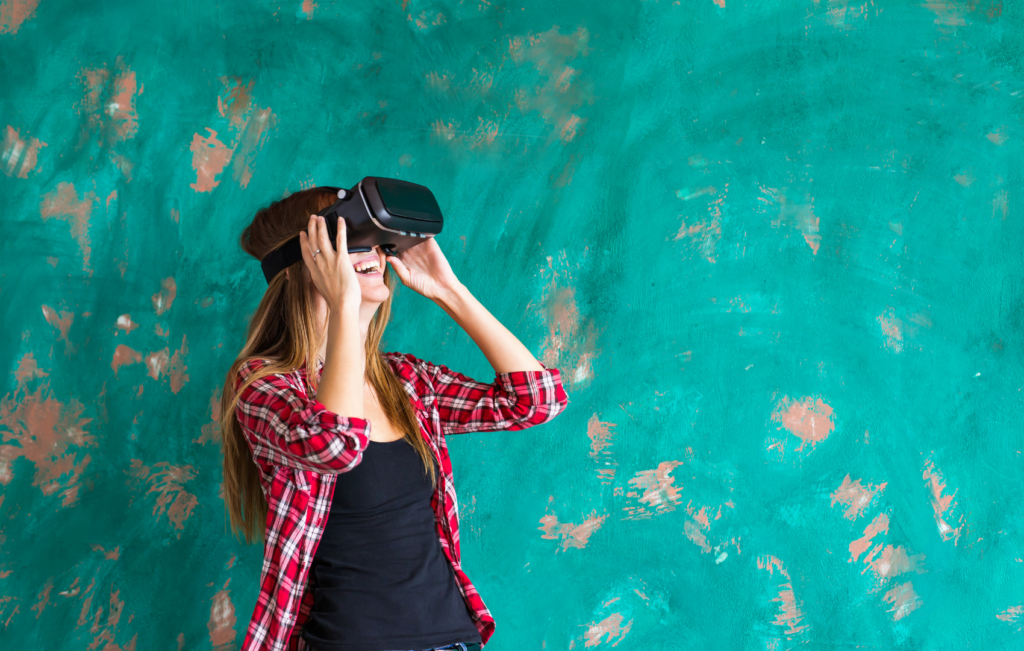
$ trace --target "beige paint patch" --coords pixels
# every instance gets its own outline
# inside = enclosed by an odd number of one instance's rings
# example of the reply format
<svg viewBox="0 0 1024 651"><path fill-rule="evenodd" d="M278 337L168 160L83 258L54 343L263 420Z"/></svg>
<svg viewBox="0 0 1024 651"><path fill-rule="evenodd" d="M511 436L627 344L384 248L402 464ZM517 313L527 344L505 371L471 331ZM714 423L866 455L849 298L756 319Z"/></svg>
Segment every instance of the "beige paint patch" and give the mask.
<svg viewBox="0 0 1024 651"><path fill-rule="evenodd" d="M217 132L211 128L206 128L210 135L204 138L198 133L194 134L190 148L193 155L192 165L197 174L197 182L189 185L197 192L208 192L219 185L217 178L230 163L232 170L232 178L241 187L247 187L252 177L256 156L265 144L270 130L276 127L277 118L270 108L258 107L251 96L255 80L243 81L240 77L219 77L223 87L217 99L218 114L227 120L227 127L230 144L226 144L217 139Z"/></svg>
<svg viewBox="0 0 1024 651"><path fill-rule="evenodd" d="M905 617L915 610L922 606L922 601L914 590L912 584L908 581L893 588L886 593L883 598L884 601L892 604L892 608L888 611L893 613L893 620L898 621Z"/></svg>
<svg viewBox="0 0 1024 651"><path fill-rule="evenodd" d="M543 516L540 520L541 525L540 530L544 532L541 537L546 539L561 540L560 549L564 551L570 548L581 549L585 547L591 535L599 529L607 518L608 514L600 515L594 510L581 524L565 523L560 523L556 515L552 514Z"/></svg>
<svg viewBox="0 0 1024 651"><path fill-rule="evenodd" d="M805 192L784 188L774 188L761 185L760 190L762 195L758 200L763 208L773 208L778 205L778 211L771 220L771 227L776 228L784 226L795 228L801 235L814 255L818 252L822 239L820 233L820 220L814 212L814 198ZM790 200L789 194L795 194L801 198L797 201Z"/></svg>
<svg viewBox="0 0 1024 651"><path fill-rule="evenodd" d="M624 618L621 613L613 613L599 622L592 622L587 625L587 630L585 634L585 647L592 647L604 643L611 643L612 647L616 646L627 636L634 620L630 620L623 625Z"/></svg>
<svg viewBox="0 0 1024 651"><path fill-rule="evenodd" d="M876 580L876 585L880 588L891 579L902 574L911 572L924 573L923 562L925 558L924 554L917 555L909 555L903 546L887 545L879 551L876 547L865 559L865 572L869 569L874 573Z"/></svg>
<svg viewBox="0 0 1024 651"><path fill-rule="evenodd" d="M692 217L686 216L671 241L689 241L699 254L712 264L717 263L717 244L721 237L722 207L728 195L728 183L725 183L720 194L714 186L707 186L695 189L685 188L676 191L676 196L686 202L705 195L712 197L706 207L707 214L699 217Z"/></svg>
<svg viewBox="0 0 1024 651"><path fill-rule="evenodd" d="M151 298L155 312L159 316L169 310L172 306L177 294L176 282L173 276L165 278L161 282L161 291L153 294Z"/></svg>
<svg viewBox="0 0 1024 651"><path fill-rule="evenodd" d="M611 446L612 442L613 434L611 430L616 427L615 423L600 421L598 413L594 413L588 421L587 428L587 435L591 442L590 451L590 455L592 459L597 460L601 451Z"/></svg>
<svg viewBox="0 0 1024 651"><path fill-rule="evenodd" d="M883 513L877 515L865 529L862 537L857 539L850 543L849 548L851 556L850 562L856 562L863 553L871 546L871 542L875 535L888 532L889 520L888 515Z"/></svg>
<svg viewBox="0 0 1024 651"><path fill-rule="evenodd" d="M801 439L801 445L796 448L797 452L803 450L808 443L812 448L829 437L835 426L832 420L833 409L821 400L808 396L798 399L792 399L786 395L776 406L770 420L781 423L782 428Z"/></svg>
<svg viewBox="0 0 1024 651"><path fill-rule="evenodd" d="M47 323L57 329L60 333L60 340L65 342L65 354L74 354L78 349L70 342L68 335L69 330L74 320L74 313L61 310L59 317L56 310L49 306L44 304L41 308Z"/></svg>
<svg viewBox="0 0 1024 651"><path fill-rule="evenodd" d="M623 507L627 515L622 519L630 520L641 519L648 519L655 515L659 515L673 511L681 498L680 492L683 487L674 485L675 478L670 473L683 462L672 460L660 462L656 469L640 471L628 481L628 485L636 489L627 493L626 496L637 499L637 504Z"/></svg>
<svg viewBox="0 0 1024 651"><path fill-rule="evenodd" d="M876 317L886 338L885 347L895 353L901 353L904 348L904 325L902 320L896 317L892 308L889 308L888 311Z"/></svg>
<svg viewBox="0 0 1024 651"><path fill-rule="evenodd" d="M986 137L989 141L998 146L1002 146L1007 141L1008 137L1005 132L1005 127L1002 126L994 131L987 134Z"/></svg>
<svg viewBox="0 0 1024 651"><path fill-rule="evenodd" d="M1022 615L1024 615L1024 605L1020 605L1011 607L997 614L996 618L1007 623L1018 632L1022 632Z"/></svg>
<svg viewBox="0 0 1024 651"><path fill-rule="evenodd" d="M3 442L0 446L0 484L7 485L13 478L13 461L22 457L33 463L35 467L32 485L38 487L44 495L60 494L62 507L74 506L78 499L79 481L83 472L90 465L91 457L88 453L80 454L76 448L95 447L98 441L87 430L87 426L94 419L81 417L86 407L74 397L63 403L54 397L48 380L42 380L31 390L32 381L49 375L37 368L34 358L27 354L20 362L16 374L18 385L13 394L7 394L0 402L0 428L3 432Z"/></svg>
<svg viewBox="0 0 1024 651"><path fill-rule="evenodd" d="M235 627L236 623L235 607L230 597L228 587L230 583L230 577L225 583L224 587L213 596L208 624L210 642L214 648L233 644L236 637Z"/></svg>
<svg viewBox="0 0 1024 651"><path fill-rule="evenodd" d="M210 421L201 427L201 435L192 441L203 446L209 442L220 443L221 439L220 422L221 411L220 396L220 389L215 388L210 399Z"/></svg>
<svg viewBox="0 0 1024 651"><path fill-rule="evenodd" d="M80 70L77 77L83 88L83 97L75 106L82 120L76 151L91 143L106 151L111 161L129 183L134 165L123 152L116 151L120 144L136 136L139 126L136 99L141 91L137 84L136 73L127 66L123 57L118 56L112 68L105 64L97 67L85 67Z"/></svg>
<svg viewBox="0 0 1024 651"><path fill-rule="evenodd" d="M130 314L125 314L121 315L117 318L116 325L118 332L115 332L115 337L121 330L127 333L131 333L135 329L139 327L139 324L132 321Z"/></svg>
<svg viewBox="0 0 1024 651"><path fill-rule="evenodd" d="M122 366L138 363L142 361L142 355L128 346L121 344L116 347L112 360L111 367L116 377L118 369Z"/></svg>
<svg viewBox="0 0 1024 651"><path fill-rule="evenodd" d="M106 621L101 624L104 609L100 605L94 615L89 618L92 596L98 593L93 593L87 598L79 617L78 626L82 626L91 618L92 624L89 630L95 636L87 648L92 649L102 649L106 651L112 651L122 647L116 641L120 634L119 626L124 607L124 601L119 598L120 590L111 590L106 616ZM123 651L135 651L138 637L138 632L123 644ZM128 623L134 617L134 613L128 619Z"/></svg>
<svg viewBox="0 0 1024 651"><path fill-rule="evenodd" d="M219 185L220 181L216 179L231 159L232 151L217 139L217 132L207 127L209 134L206 138L195 132L190 147L192 154L192 166L197 175L196 183L191 183L190 187L198 193L209 192Z"/></svg>
<svg viewBox="0 0 1024 651"><path fill-rule="evenodd" d="M5 133L2 152L0 156L0 165L7 176L26 179L29 173L36 170L39 152L42 147L46 147L47 143L42 142L35 138L22 139L16 129L8 125Z"/></svg>
<svg viewBox="0 0 1024 651"><path fill-rule="evenodd" d="M865 487L861 486L861 479L852 481L848 473L842 483L831 495L831 506L835 506L837 502L848 507L844 514L845 519L856 520L871 503L875 496L883 491L888 483L884 482L877 486L869 484Z"/></svg>
<svg viewBox="0 0 1024 651"><path fill-rule="evenodd" d="M962 516L959 518L960 526L954 528L946 520L952 518L952 509L955 504L954 499L955 495L943 495L947 488L941 474L935 467L933 461L929 460L924 463L923 475L930 497L936 524L943 541L953 540L956 545L963 529Z"/></svg>
<svg viewBox="0 0 1024 651"><path fill-rule="evenodd" d="M793 636L802 633L810 628L810 624L800 624L804 618L802 603L797 597L789 574L781 560L774 556L766 555L758 557L757 562L758 569L766 570L773 577L777 570L780 576L778 587L778 596L772 599L772 603L779 603L779 611L776 615L773 625L786 628L783 632L791 641Z"/></svg>
<svg viewBox="0 0 1024 651"><path fill-rule="evenodd" d="M79 197L73 183L62 182L53 190L44 196L39 208L41 217L45 222L53 217L69 223L71 234L77 244L83 259L83 271L92 276L93 271L90 265L91 252L90 221L93 205L97 198L94 192L90 191Z"/></svg>
<svg viewBox="0 0 1024 651"><path fill-rule="evenodd" d="M563 381L567 387L584 387L589 385L593 378L593 363L597 356L596 342L599 333L592 319L580 316L576 298L576 291L572 284L572 275L563 249L556 260L553 256L547 256L547 268L540 269L540 274L548 279L543 289L541 298L527 305L526 312L540 313L548 327L547 335L542 343L541 361L546 365L563 369Z"/></svg>
<svg viewBox="0 0 1024 651"><path fill-rule="evenodd" d="M156 498L152 513L159 524L161 516L166 515L168 521L177 531L177 537L180 539L184 525L197 503L197 497L183 488L184 484L196 478L197 474L191 465L175 466L167 462L158 462L151 466L144 465L141 460L132 459L130 469L125 471L129 478L128 483L134 494L144 491L143 495L155 494Z"/></svg>
<svg viewBox="0 0 1024 651"><path fill-rule="evenodd" d="M39 0L3 0L0 4L0 34L16 34L24 22L28 20L34 16Z"/></svg>

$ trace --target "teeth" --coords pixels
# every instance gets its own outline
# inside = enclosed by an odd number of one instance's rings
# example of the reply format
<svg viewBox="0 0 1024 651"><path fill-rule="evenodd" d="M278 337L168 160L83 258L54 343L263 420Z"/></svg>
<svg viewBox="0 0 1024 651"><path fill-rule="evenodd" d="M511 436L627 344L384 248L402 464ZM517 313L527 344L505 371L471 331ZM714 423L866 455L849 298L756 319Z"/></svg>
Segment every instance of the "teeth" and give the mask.
<svg viewBox="0 0 1024 651"><path fill-rule="evenodd" d="M355 270L360 273L369 273L376 270L379 266L379 262L375 260L371 260L364 264L359 266L355 267Z"/></svg>

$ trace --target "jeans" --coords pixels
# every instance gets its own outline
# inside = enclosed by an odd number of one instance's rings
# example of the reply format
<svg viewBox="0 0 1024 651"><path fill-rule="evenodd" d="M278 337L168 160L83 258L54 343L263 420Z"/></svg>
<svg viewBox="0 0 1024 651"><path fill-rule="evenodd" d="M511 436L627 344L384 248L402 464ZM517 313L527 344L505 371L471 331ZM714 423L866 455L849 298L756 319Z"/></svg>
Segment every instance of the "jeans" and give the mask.
<svg viewBox="0 0 1024 651"><path fill-rule="evenodd" d="M404 651L438 651L442 650L461 651L479 651L480 647L479 643L471 643L467 644L465 643L457 642L452 644L440 647L435 647L431 649L423 650L401 650Z"/></svg>
<svg viewBox="0 0 1024 651"><path fill-rule="evenodd" d="M436 647L424 650L400 650L403 651L438 651L442 650L459 651L480 651L480 643L465 643L457 642L440 647Z"/></svg>

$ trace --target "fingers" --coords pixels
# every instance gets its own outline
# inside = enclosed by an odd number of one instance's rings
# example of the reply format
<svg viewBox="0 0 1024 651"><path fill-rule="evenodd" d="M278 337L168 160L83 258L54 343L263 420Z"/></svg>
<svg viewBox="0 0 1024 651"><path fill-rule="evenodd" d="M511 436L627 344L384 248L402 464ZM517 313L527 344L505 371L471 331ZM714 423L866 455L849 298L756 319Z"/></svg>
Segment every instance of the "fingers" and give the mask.
<svg viewBox="0 0 1024 651"><path fill-rule="evenodd" d="M313 237L314 233L315 223L314 215L311 215L307 227L307 231L300 231L300 248L303 260L307 267L310 267L314 261L312 255L313 252L310 243L314 241Z"/></svg>
<svg viewBox="0 0 1024 651"><path fill-rule="evenodd" d="M317 245L321 250L321 255L326 254L326 259L330 259L333 253L325 218L318 215L316 217L316 238Z"/></svg>
<svg viewBox="0 0 1024 651"><path fill-rule="evenodd" d="M337 220L338 248L338 252L347 254L348 250L347 245L347 226L344 218L339 215Z"/></svg>
<svg viewBox="0 0 1024 651"><path fill-rule="evenodd" d="M405 264L397 257L389 254L386 258L386 262L390 262L393 268L404 284L409 277L409 271Z"/></svg>

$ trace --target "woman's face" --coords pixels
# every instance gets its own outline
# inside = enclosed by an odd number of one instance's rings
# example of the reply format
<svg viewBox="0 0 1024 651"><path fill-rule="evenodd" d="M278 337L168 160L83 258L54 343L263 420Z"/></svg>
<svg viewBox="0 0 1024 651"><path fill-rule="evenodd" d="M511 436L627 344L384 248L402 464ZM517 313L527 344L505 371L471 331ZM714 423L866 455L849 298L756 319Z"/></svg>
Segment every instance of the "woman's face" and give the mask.
<svg viewBox="0 0 1024 651"><path fill-rule="evenodd" d="M361 308L371 307L373 311L390 296L390 290L384 282L383 275L386 263L386 254L380 247L375 245L370 252L348 253L350 262L356 270L357 280L360 286L362 299ZM314 285L313 290L317 312L326 319L327 309L326 301ZM305 271L308 280L309 271Z"/></svg>

